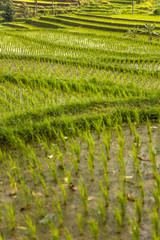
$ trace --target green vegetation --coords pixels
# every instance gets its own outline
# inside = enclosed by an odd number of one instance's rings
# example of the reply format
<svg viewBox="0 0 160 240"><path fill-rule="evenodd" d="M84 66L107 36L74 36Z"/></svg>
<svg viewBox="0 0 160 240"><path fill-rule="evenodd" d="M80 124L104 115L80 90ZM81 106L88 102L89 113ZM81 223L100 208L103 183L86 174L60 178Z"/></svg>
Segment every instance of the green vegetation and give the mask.
<svg viewBox="0 0 160 240"><path fill-rule="evenodd" d="M62 13L60 7L54 7L54 16L48 16L45 11L53 11L51 7L40 9L42 1L37 5L37 11L33 12L36 2L32 1L20 5L16 4L16 20L12 22L3 22L0 26L0 174L0 239L6 240L11 239L17 240L38 239L56 240L87 239L97 240L114 239L143 239L159 239L160 177L159 173L160 157L160 86L159 82L160 76L160 17L152 14L157 5L154 1L134 1L134 8L135 14L131 15L132 1L93 1L88 0L71 7L65 8L66 13ZM143 12L148 13L143 15L136 15ZM52 4L51 0L44 3ZM18 9L21 16L17 17ZM38 17L32 17L38 13Z"/></svg>

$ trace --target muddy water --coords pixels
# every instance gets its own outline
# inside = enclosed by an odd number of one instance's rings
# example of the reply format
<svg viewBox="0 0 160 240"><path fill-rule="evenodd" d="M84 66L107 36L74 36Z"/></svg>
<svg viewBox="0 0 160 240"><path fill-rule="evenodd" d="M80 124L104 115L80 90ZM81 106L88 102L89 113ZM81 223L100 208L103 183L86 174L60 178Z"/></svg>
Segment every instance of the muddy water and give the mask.
<svg viewBox="0 0 160 240"><path fill-rule="evenodd" d="M136 208L136 200L143 200L142 209L142 219L140 224L139 222L140 239L152 239L154 229L152 221L153 211L155 204L153 193L156 185L153 170L153 165L151 161L151 144L146 125L136 126L136 133L139 138L139 148L137 153L142 182L136 170L133 154L133 150L136 146L135 137L128 127L123 127L123 135L124 143L123 160L125 167L125 175L122 169L118 157L119 146L118 135L120 135L120 131L113 130L111 136L110 157L108 161L108 170L107 172L109 184L109 204L106 208L101 188L101 183L105 186L103 158L103 152L106 156L102 135L98 138L96 133L90 133L94 142L94 182L91 178L87 160L89 153L89 148L84 135L75 139L77 143L81 148L81 156L79 164L79 170L77 175L72 162L71 139L66 139L67 147L66 151L62 143L58 144L55 142L48 145L47 151L44 150L44 143L32 144L33 149L38 162L34 167L33 156L27 145L25 150L7 150L6 155L1 164L0 189L0 197L2 217L0 225L0 229L3 239L34 239L26 222L26 216L29 215L36 227L36 233L37 239L56 239L50 232L49 222L53 223L59 230L59 239L67 239L66 234L67 228L74 240L89 239L122 239L124 240L133 239L131 227L129 222L137 219ZM159 176L160 156L160 125L151 126L152 134L152 143L156 161L156 168ZM117 208L121 214L121 205L117 196L124 193L124 189L127 200L126 205L126 213L122 218L122 222L121 233L119 233L116 221L115 214ZM63 185L66 191L67 199L67 204L64 205L63 195L59 184L54 182L47 163L49 161L55 163L58 179ZM57 145L63 156L65 167L71 175L71 181L75 188L69 187L67 182L66 173L63 169L59 168L58 154L56 149ZM88 196L88 215L85 211L80 192L80 185L82 186L81 176L83 178ZM13 204L15 212L15 229L11 229L10 219L7 213L5 204ZM98 222L98 238L94 237L90 227L91 218ZM78 213L82 214L83 220L83 235L80 234L80 230L78 226ZM105 216L105 221L103 221L98 204L99 200L104 208ZM13 177L16 183L16 191L13 195L13 183L12 186L8 173ZM45 194L45 190L40 179L40 171L46 184L48 194ZM60 224L60 215L58 212L58 203L61 208L62 220ZM18 177L17 171L19 165L21 180ZM31 170L31 165L36 179L36 185ZM144 191L144 198L141 196ZM26 184L22 187L22 182Z"/></svg>

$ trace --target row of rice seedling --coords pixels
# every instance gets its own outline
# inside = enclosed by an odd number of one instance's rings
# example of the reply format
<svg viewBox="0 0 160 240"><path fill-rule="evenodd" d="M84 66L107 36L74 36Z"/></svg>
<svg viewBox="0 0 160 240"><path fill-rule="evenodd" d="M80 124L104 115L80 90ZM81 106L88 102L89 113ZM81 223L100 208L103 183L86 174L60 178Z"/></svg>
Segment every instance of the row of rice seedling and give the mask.
<svg viewBox="0 0 160 240"><path fill-rule="evenodd" d="M57 38L54 42L54 38L49 40L50 42L43 40L45 36L46 32L43 34L38 31L33 36L33 38L24 36L20 36L14 33L13 36L16 40L9 44L8 43L12 34L8 33L8 35L2 35L2 42L3 46L1 49L1 53L4 54L4 53L13 54L19 56L32 56L36 57L40 56L49 57L57 60L60 56L62 60L71 64L75 64L88 65L94 68L104 69L109 69L121 71L133 71L138 72L145 69L154 73L154 68L157 75L158 67L158 57L157 50L159 47L159 43L149 44L144 53L138 54L138 52L143 49L144 42L140 40L135 43L133 40L127 39L120 44L116 44L119 42L119 38L114 40L114 44L111 45L113 38L103 39L103 36L100 43L99 38L94 38L89 37L87 42L79 39L78 40L79 35L72 39L75 39L68 42L68 46L63 44L60 39L61 39L65 36L64 40L69 38L69 34L57 34L58 40ZM143 68L139 67L144 64L143 61L149 61L150 54L153 57L155 64L148 64ZM132 50L132 49L136 48L138 50L132 56L137 56L132 60L126 60L125 57L132 55ZM124 56L123 65L121 60L114 57L110 58L112 53L112 56L118 55L122 57ZM138 61L142 63L137 66L133 64L133 63ZM34 39L39 33L39 40ZM27 47L30 40L33 43ZM109 58L105 58L107 53L109 54ZM101 55L96 56L98 51ZM135 45L130 46L133 41ZM119 48L124 49L122 53ZM138 55L139 55L139 60L136 59ZM118 65L117 66L117 62L122 64ZM101 63L99 63L99 59L101 59ZM154 67L152 70L151 66L153 65ZM146 58L141 59L142 56ZM76 43L75 47L72 46ZM51 33L50 36L54 36ZM128 43L128 49L126 48ZM130 51L131 53L127 53ZM58 55L58 57L54 57ZM128 66L128 62L130 63ZM90 46L90 48L87 47Z"/></svg>

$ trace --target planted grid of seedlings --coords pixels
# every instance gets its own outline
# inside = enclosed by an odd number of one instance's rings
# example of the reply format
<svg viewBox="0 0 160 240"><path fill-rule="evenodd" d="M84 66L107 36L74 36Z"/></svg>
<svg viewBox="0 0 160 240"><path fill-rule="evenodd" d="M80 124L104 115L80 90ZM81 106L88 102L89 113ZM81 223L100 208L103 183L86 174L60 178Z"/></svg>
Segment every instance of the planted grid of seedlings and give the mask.
<svg viewBox="0 0 160 240"><path fill-rule="evenodd" d="M80 239L159 239L159 204L160 184L159 167L160 149L159 144L160 136L159 117L160 119L159 56L160 43L146 41L84 33L68 32L64 30L42 30L25 30L0 32L0 131L0 227L1 239Z"/></svg>
<svg viewBox="0 0 160 240"><path fill-rule="evenodd" d="M1 149L0 157L1 161L0 193L1 197L1 213L0 217L1 223L1 239L8 239L112 239L159 239L159 233L159 161L160 157L159 150L160 129L158 124L152 125L149 119L145 125L139 125L138 120L134 124L128 116L128 124L122 127L121 120L123 119L117 117L117 123L113 128L111 122L106 129L103 120L92 122L96 127L97 131L92 132L88 125L87 131L81 131L74 137L65 136L60 130L57 141L48 141L45 137L37 136L37 140L31 144L26 144L19 138L17 138L17 149Z"/></svg>

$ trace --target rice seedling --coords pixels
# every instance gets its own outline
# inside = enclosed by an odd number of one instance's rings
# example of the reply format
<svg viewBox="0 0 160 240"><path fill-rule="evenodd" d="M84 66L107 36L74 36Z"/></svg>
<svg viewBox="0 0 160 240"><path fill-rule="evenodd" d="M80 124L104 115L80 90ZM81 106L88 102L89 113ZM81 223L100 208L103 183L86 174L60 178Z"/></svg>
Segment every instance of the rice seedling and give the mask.
<svg viewBox="0 0 160 240"><path fill-rule="evenodd" d="M83 225L84 220L82 215L83 214L79 213L77 215L77 221L80 232L81 235L85 234L84 233L84 223Z"/></svg>
<svg viewBox="0 0 160 240"><path fill-rule="evenodd" d="M26 215L25 218L25 222L27 226L28 232L29 230L29 236L32 238L30 239L37 240L38 239L36 235L37 230L36 227L35 223L33 223L29 215Z"/></svg>
<svg viewBox="0 0 160 240"><path fill-rule="evenodd" d="M73 240L73 239L68 229L65 228L65 234L66 240Z"/></svg>
<svg viewBox="0 0 160 240"><path fill-rule="evenodd" d="M91 177L91 180L94 181L94 153L91 152L93 151L89 152L89 154L87 158L88 164L89 169Z"/></svg>
<svg viewBox="0 0 160 240"><path fill-rule="evenodd" d="M98 223L95 219L91 218L89 220L89 227L92 233L93 239L96 240L97 240L99 236L99 232Z"/></svg>
<svg viewBox="0 0 160 240"><path fill-rule="evenodd" d="M64 136L63 132L60 130L60 136L63 143L64 149L67 150L66 138L67 139L69 138L65 136Z"/></svg>
<svg viewBox="0 0 160 240"><path fill-rule="evenodd" d="M17 186L14 176L13 178L9 172L7 172L8 177L9 176L12 189L14 190L12 191L16 193L17 191Z"/></svg>
<svg viewBox="0 0 160 240"><path fill-rule="evenodd" d="M158 209L159 208L160 198L160 191L158 187L156 185L155 189L152 189L152 191L155 203L155 209Z"/></svg>
<svg viewBox="0 0 160 240"><path fill-rule="evenodd" d="M89 149L91 154L94 152L94 141L92 137L90 132L88 130L85 134L85 139L87 143L88 149Z"/></svg>
<svg viewBox="0 0 160 240"><path fill-rule="evenodd" d="M47 187L44 179L42 175L38 173L38 176L41 183L43 187L45 194L46 197L50 196L49 195Z"/></svg>
<svg viewBox="0 0 160 240"><path fill-rule="evenodd" d="M134 137L134 142L137 149L138 150L139 150L141 142L140 136L139 135L136 131L135 124L133 129Z"/></svg>
<svg viewBox="0 0 160 240"><path fill-rule="evenodd" d="M59 181L59 185L61 189L62 195L63 195L64 205L67 205L67 199L66 190L63 184Z"/></svg>
<svg viewBox="0 0 160 240"><path fill-rule="evenodd" d="M129 222L131 229L132 234L132 238L135 240L140 240L140 232L139 225L136 219L132 219L132 221L130 218Z"/></svg>
<svg viewBox="0 0 160 240"><path fill-rule="evenodd" d="M53 239L58 240L60 239L59 232L58 228L57 228L53 222L50 222L49 225L50 229Z"/></svg>
<svg viewBox="0 0 160 240"><path fill-rule="evenodd" d="M100 184L100 185L102 192L105 202L105 206L108 207L109 203L109 198L108 187L103 185L102 181Z"/></svg>
<svg viewBox="0 0 160 240"><path fill-rule="evenodd" d="M29 168L31 175L35 185L37 185L38 181L37 183L37 175L35 169L33 169L33 168L30 164Z"/></svg>
<svg viewBox="0 0 160 240"><path fill-rule="evenodd" d="M141 199L137 199L139 200L136 200L136 209L137 221L140 226L142 219L142 203Z"/></svg>
<svg viewBox="0 0 160 240"><path fill-rule="evenodd" d="M115 209L114 214L117 226L118 230L118 233L121 233L122 229L122 216L120 211L117 207L116 210Z"/></svg>
<svg viewBox="0 0 160 240"><path fill-rule="evenodd" d="M75 153L77 160L78 164L80 162L81 154L81 146L78 144L77 144L75 140L72 140L71 144L70 145L71 151L72 149L72 154L74 155Z"/></svg>
<svg viewBox="0 0 160 240"><path fill-rule="evenodd" d="M72 155L71 157L74 169L75 169L76 175L78 174L79 170L79 164L77 160L78 159L74 157L76 156Z"/></svg>
<svg viewBox="0 0 160 240"><path fill-rule="evenodd" d="M84 180L81 175L81 185L79 185L79 189L82 201L84 206L85 212L87 215L88 213L88 196L86 188L84 181Z"/></svg>
<svg viewBox="0 0 160 240"><path fill-rule="evenodd" d="M119 162L120 164L122 175L125 176L126 175L125 164L123 156L123 150L119 150L117 153Z"/></svg>
<svg viewBox="0 0 160 240"><path fill-rule="evenodd" d="M23 198L25 202L26 206L30 206L31 204L31 194L30 190L23 180L21 180L20 185L20 190Z"/></svg>
<svg viewBox="0 0 160 240"><path fill-rule="evenodd" d="M44 217L45 213L43 206L46 204L44 204L45 202L46 201L41 199L41 201L36 194L34 194L34 198L38 208L38 214L40 218L43 217Z"/></svg>
<svg viewBox="0 0 160 240"><path fill-rule="evenodd" d="M156 158L156 154L154 148L153 150L153 145L154 144L150 143L150 158L152 163L153 171L156 171L157 169Z"/></svg>
<svg viewBox="0 0 160 240"><path fill-rule="evenodd" d="M121 215L124 217L126 213L127 198L126 194L122 193L124 192L120 192L117 194L117 198L120 204L121 208Z"/></svg>
<svg viewBox="0 0 160 240"><path fill-rule="evenodd" d="M15 210L13 205L11 204L5 204L6 211L8 216L10 229L13 230L14 230L16 226L15 215Z"/></svg>
<svg viewBox="0 0 160 240"><path fill-rule="evenodd" d="M43 138L39 138L38 140L39 144L43 146L43 150L45 151L45 156L48 156L49 150L48 141L44 136Z"/></svg>
<svg viewBox="0 0 160 240"><path fill-rule="evenodd" d="M2 204L0 202L0 222L2 222Z"/></svg>
<svg viewBox="0 0 160 240"><path fill-rule="evenodd" d="M109 154L110 148L111 134L110 130L107 135L107 133L104 133L104 135L102 135L102 139L104 144L107 156L107 160L111 159L110 158L110 152Z"/></svg>
<svg viewBox="0 0 160 240"><path fill-rule="evenodd" d="M108 159L107 159L103 150L104 149L101 150L102 154L102 158L101 156L102 160L100 161L102 161L104 169L104 172L107 173L108 169Z"/></svg>
<svg viewBox="0 0 160 240"><path fill-rule="evenodd" d="M100 138L100 136L102 128L103 123L103 119L101 116L100 119L98 121L94 121L93 123L95 131L96 130L98 138Z"/></svg>
<svg viewBox="0 0 160 240"><path fill-rule="evenodd" d="M133 130L133 124L131 120L131 117L129 116L127 116L127 122L130 129L130 133L132 136Z"/></svg>
<svg viewBox="0 0 160 240"><path fill-rule="evenodd" d="M63 225L62 211L60 203L58 203L56 207L58 216L59 226L62 227Z"/></svg>
<svg viewBox="0 0 160 240"><path fill-rule="evenodd" d="M35 153L33 147L30 147L29 145L28 149L29 153L28 154L29 160L29 164L33 165L34 168L37 168L38 166L37 158Z"/></svg>
<svg viewBox="0 0 160 240"><path fill-rule="evenodd" d="M142 183L142 181L140 178L139 185L140 196L141 198L142 204L144 204L145 196L145 192L144 187Z"/></svg>
<svg viewBox="0 0 160 240"><path fill-rule="evenodd" d="M71 174L69 170L65 170L65 177L66 175L65 180L66 181L69 187L70 187L72 183L71 180Z"/></svg>
<svg viewBox="0 0 160 240"><path fill-rule="evenodd" d="M152 136L151 123L149 119L147 117L147 122L148 134L150 142L152 142L153 141Z"/></svg>
<svg viewBox="0 0 160 240"><path fill-rule="evenodd" d="M52 177L54 182L57 183L58 181L57 172L55 164L53 160L48 160L47 163L50 170L51 177Z"/></svg>
<svg viewBox="0 0 160 240"><path fill-rule="evenodd" d="M159 218L158 213L156 209L155 208L151 217L152 222L153 226L153 234L152 232L153 236L153 239L158 239L159 237Z"/></svg>
<svg viewBox="0 0 160 240"><path fill-rule="evenodd" d="M104 206L104 205L100 199L98 199L98 212L101 216L102 218L102 222L105 223L106 221L106 210Z"/></svg>
<svg viewBox="0 0 160 240"><path fill-rule="evenodd" d="M59 168L63 170L65 169L64 158L63 160L63 155L57 146L56 152L57 156L56 154L57 157L57 160L59 164Z"/></svg>

